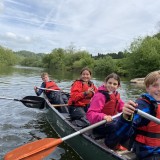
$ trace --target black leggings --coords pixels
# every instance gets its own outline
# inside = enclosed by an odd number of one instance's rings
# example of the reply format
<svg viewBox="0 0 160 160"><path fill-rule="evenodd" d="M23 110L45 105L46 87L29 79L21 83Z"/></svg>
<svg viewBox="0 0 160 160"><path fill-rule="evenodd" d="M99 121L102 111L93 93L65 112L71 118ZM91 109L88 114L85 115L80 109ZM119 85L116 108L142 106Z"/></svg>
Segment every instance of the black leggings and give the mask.
<svg viewBox="0 0 160 160"><path fill-rule="evenodd" d="M69 108L69 112L72 120L81 119L82 117L86 117L86 113L88 109L87 105L86 107L78 107L70 106Z"/></svg>

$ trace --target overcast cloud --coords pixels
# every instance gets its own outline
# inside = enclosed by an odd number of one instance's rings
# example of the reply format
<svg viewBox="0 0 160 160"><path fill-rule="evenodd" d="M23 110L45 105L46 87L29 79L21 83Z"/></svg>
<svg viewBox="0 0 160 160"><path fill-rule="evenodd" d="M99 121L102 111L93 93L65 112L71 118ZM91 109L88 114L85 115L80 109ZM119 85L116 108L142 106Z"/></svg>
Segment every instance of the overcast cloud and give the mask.
<svg viewBox="0 0 160 160"><path fill-rule="evenodd" d="M55 48L66 48L72 44L76 46L76 49L84 49L95 55L98 53L106 53L122 51L130 46L130 44L134 39L148 35L152 35L158 32L160 28L158 25L160 21L160 0L85 0L0 0L0 45L11 49L15 51L24 50L32 51L38 53L50 53Z"/></svg>

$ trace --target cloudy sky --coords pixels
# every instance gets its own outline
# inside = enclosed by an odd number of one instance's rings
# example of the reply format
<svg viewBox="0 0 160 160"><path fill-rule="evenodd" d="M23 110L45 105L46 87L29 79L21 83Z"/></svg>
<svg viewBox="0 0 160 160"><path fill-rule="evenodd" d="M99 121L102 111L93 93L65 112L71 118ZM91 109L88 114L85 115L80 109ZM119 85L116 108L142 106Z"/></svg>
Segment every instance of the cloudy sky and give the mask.
<svg viewBox="0 0 160 160"><path fill-rule="evenodd" d="M78 49L86 50L95 55L98 53L105 53L122 51L128 48L133 40L139 37L143 37L147 35L152 35L160 31L160 0L0 0L0 45L11 49L15 51L24 50L32 51L38 53L50 53L55 48L62 48L66 49L68 46L73 45Z"/></svg>

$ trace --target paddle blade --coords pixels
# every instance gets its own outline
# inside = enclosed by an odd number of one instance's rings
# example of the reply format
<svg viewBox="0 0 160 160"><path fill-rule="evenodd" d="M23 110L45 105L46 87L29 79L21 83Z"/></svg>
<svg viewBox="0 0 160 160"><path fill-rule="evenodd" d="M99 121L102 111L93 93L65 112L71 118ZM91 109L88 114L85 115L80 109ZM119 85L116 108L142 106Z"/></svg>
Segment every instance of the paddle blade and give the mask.
<svg viewBox="0 0 160 160"><path fill-rule="evenodd" d="M54 151L58 144L62 143L62 139L61 138L57 139L51 138L46 138L33 142L29 143L25 145L15 149L9 152L5 155L4 160L22 160L20 159L27 160L41 160L46 157Z"/></svg>
<svg viewBox="0 0 160 160"><path fill-rule="evenodd" d="M30 108L34 108L43 109L44 107L45 102L44 98L36 96L27 96L25 97L21 100L20 101L26 106Z"/></svg>

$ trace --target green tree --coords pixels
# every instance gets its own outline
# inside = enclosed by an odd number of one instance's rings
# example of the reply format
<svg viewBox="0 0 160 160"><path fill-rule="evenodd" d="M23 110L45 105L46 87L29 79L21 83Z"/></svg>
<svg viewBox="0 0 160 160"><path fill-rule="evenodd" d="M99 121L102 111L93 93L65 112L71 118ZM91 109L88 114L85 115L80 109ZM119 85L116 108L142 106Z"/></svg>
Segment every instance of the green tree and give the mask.
<svg viewBox="0 0 160 160"><path fill-rule="evenodd" d="M75 53L74 56L74 61L72 62L74 62L72 67L74 70L79 69L83 69L81 68L86 67L93 68L94 66L94 60L91 56L87 51L79 51Z"/></svg>
<svg viewBox="0 0 160 160"><path fill-rule="evenodd" d="M19 64L25 66L41 67L43 67L42 61L42 57L45 55L42 53L37 53L36 55L36 53L24 50L19 51L15 52L14 51L15 56L16 54L19 59Z"/></svg>
<svg viewBox="0 0 160 160"><path fill-rule="evenodd" d="M107 75L111 73L116 71L116 65L112 58L113 57L108 56L107 57L98 59L99 60L95 60L95 65L94 70L96 74Z"/></svg>
<svg viewBox="0 0 160 160"><path fill-rule="evenodd" d="M59 49L54 49L51 53L45 56L44 57L42 61L46 64L46 67L51 68L53 68L59 70L63 70L65 65L64 60L65 54L65 50L61 48L57 48Z"/></svg>
<svg viewBox="0 0 160 160"><path fill-rule="evenodd" d="M130 48L130 52L131 52L128 56L126 60L126 65L128 72L131 77L141 77L146 75L150 72L156 70L158 70L160 67L160 60L159 62L160 56L160 40L157 39L159 38L153 37L155 38L149 37L144 38L146 39L142 39L140 38L132 43Z"/></svg>
<svg viewBox="0 0 160 160"><path fill-rule="evenodd" d="M9 66L14 65L16 64L18 59L16 55L14 55L12 50L5 48L0 46L0 64L9 65Z"/></svg>

